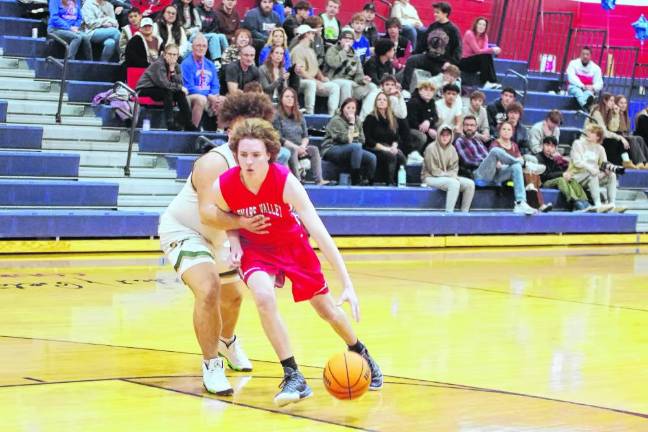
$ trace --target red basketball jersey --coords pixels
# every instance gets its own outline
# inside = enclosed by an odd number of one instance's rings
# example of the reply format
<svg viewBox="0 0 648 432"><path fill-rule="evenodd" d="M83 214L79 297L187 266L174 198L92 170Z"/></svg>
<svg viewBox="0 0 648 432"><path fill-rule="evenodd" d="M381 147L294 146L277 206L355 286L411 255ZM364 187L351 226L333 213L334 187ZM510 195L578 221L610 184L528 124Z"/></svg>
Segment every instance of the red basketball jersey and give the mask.
<svg viewBox="0 0 648 432"><path fill-rule="evenodd" d="M285 203L283 199L283 193L289 172L288 168L275 163L270 163L267 175L256 195L246 188L241 178L241 169L238 165L228 170L219 177L220 190L225 201L232 212L240 216L251 217L258 214L262 214L268 217L271 225L268 230L268 234L255 234L243 229L240 230L240 236L242 240L257 244L271 245L286 244L298 239L304 230L289 204Z"/></svg>

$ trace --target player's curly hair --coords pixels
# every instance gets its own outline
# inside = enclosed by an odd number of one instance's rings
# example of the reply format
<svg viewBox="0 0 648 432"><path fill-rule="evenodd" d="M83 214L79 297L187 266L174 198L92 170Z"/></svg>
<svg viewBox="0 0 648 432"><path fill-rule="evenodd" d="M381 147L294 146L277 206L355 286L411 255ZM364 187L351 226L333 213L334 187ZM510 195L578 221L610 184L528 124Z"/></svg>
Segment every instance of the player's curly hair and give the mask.
<svg viewBox="0 0 648 432"><path fill-rule="evenodd" d="M275 110L269 97L264 93L250 93L236 92L227 96L221 107L218 117L218 123L221 128L227 128L233 125L235 121L246 118L251 118L255 117L264 119L271 122L274 117Z"/></svg>
<svg viewBox="0 0 648 432"><path fill-rule="evenodd" d="M266 150L270 156L270 162L275 162L281 147L279 134L270 122L260 118L249 118L237 122L230 136L229 145L235 157L237 159L239 142L243 139L257 139L261 141L265 144Z"/></svg>

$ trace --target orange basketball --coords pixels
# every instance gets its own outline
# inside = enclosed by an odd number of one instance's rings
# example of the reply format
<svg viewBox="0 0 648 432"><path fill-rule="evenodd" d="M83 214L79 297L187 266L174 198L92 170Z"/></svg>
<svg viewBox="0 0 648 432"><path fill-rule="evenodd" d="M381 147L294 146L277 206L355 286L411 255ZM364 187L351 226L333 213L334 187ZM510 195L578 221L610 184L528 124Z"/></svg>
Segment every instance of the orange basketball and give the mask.
<svg viewBox="0 0 648 432"><path fill-rule="evenodd" d="M333 356L329 359L324 369L323 376L324 385L328 392L337 399L346 400L352 400L360 397L368 390L371 379L371 373L367 361L358 354L353 352L347 351Z"/></svg>

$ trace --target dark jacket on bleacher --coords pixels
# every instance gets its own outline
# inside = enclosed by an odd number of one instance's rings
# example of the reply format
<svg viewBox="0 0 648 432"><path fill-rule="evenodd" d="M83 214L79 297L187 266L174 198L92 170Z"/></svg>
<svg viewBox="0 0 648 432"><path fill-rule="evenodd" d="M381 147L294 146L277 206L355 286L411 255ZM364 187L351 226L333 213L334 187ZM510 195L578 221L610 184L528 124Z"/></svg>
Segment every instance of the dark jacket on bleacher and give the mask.
<svg viewBox="0 0 648 432"><path fill-rule="evenodd" d="M418 129L419 125L427 119L430 123L430 127L435 128L435 126L438 121L438 115L436 109L436 105L433 97L429 102L426 102L420 97L418 89L413 92L411 99L407 103L407 119L409 123L409 127L412 129Z"/></svg>
<svg viewBox="0 0 648 432"><path fill-rule="evenodd" d="M541 179L543 183L550 180L561 177L565 171L568 167L568 162L561 157L555 159L547 157L543 152L536 155L539 163L546 166L545 172L541 175Z"/></svg>
<svg viewBox="0 0 648 432"><path fill-rule="evenodd" d="M416 53L423 53L429 51L428 40L431 32L439 30L445 33L448 37L448 42L445 50L445 54L441 57L445 60L455 65L459 65L462 55L462 39L459 30L453 22L449 21L446 23L433 22L423 34L419 33L419 35L416 46Z"/></svg>
<svg viewBox="0 0 648 432"><path fill-rule="evenodd" d="M391 61L388 60L385 64L380 62L379 56L374 55L365 62L364 67L364 73L371 78L372 82L378 86L379 86L382 78L386 75L395 75L395 69Z"/></svg>
<svg viewBox="0 0 648 432"><path fill-rule="evenodd" d="M490 133L491 137L497 136L498 128L499 124L506 120L506 110L503 106L500 98L495 101L487 106L488 121L490 128Z"/></svg>
<svg viewBox="0 0 648 432"><path fill-rule="evenodd" d="M168 67L166 63L165 58L161 56L149 66L140 78L135 89L138 91L145 88L159 88L173 90L182 90L182 78L180 65L176 64L175 69L171 75L169 75Z"/></svg>

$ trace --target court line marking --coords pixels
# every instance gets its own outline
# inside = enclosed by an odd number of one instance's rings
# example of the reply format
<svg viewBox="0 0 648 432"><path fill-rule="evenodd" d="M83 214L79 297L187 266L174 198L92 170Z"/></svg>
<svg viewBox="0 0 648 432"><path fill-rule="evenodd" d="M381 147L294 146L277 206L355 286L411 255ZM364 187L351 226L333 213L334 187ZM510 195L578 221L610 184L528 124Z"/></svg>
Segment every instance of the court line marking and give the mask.
<svg viewBox="0 0 648 432"><path fill-rule="evenodd" d="M597 405L536 395L496 389L424 379L390 375L384 375L388 377L405 380L418 381L418 383L401 383L391 382L389 384L425 386L441 385L447 388L452 388L463 390L494 393L549 401L569 404L615 412L619 413L648 419L648 413L644 413ZM117 348L131 349L189 355L202 356L198 353L151 348L116 345L88 342L41 338L14 336L0 335L0 338L4 338L66 343ZM69 381L52 382L21 384L0 385L0 388L66 383L93 381L105 381L117 379L131 379L187 377L198 377L195 375L179 375L177 376L126 377L121 378L89 379ZM253 361L274 364L279 364L278 362L265 360L260 360L250 359ZM302 364L302 366L310 368L323 370L323 367ZM237 376L247 376L245 375L234 375Z"/></svg>
<svg viewBox="0 0 648 432"><path fill-rule="evenodd" d="M39 383L45 383L48 381L37 379L38 378L28 377L23 377L23 379L36 382Z"/></svg>
<svg viewBox="0 0 648 432"><path fill-rule="evenodd" d="M454 283L445 283L412 279L389 275L379 275L368 273L352 271L350 273L359 275L379 278L384 279L384 278L406 282L422 283L423 284L434 285L438 287L448 286L447 287L473 290L495 294L519 297L524 297L551 301L562 302L602 307L642 312L648 312L648 309L636 308L618 305L609 305L598 303L585 302L576 300L572 300L529 294L519 294L503 291L499 291L494 289L482 288L471 286L461 285Z"/></svg>

